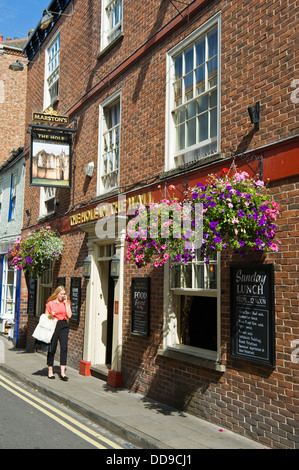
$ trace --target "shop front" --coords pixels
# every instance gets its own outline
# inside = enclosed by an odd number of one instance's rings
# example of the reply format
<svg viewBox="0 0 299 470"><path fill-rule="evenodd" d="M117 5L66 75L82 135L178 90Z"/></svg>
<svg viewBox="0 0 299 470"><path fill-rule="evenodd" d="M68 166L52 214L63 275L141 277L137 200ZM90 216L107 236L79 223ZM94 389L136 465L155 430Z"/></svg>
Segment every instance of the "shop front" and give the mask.
<svg viewBox="0 0 299 470"><path fill-rule="evenodd" d="M1 303L0 318L0 333L5 334L16 343L18 342L19 321L20 291L21 273L18 271L9 267L5 253L0 254L0 255L0 279L1 283L0 298Z"/></svg>

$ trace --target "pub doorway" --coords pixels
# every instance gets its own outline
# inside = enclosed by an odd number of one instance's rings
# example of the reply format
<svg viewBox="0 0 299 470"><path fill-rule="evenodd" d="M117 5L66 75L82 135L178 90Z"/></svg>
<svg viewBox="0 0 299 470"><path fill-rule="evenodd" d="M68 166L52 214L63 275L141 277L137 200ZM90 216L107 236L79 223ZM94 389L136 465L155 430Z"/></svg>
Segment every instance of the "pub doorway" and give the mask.
<svg viewBox="0 0 299 470"><path fill-rule="evenodd" d="M95 336L95 351L93 368L102 369L104 372L111 368L113 340L113 318L114 296L114 282L110 275L110 271L111 259L115 252L115 244L110 244L108 245L100 245L98 248L98 255L97 264L99 277L98 278L99 283L95 292L96 309Z"/></svg>

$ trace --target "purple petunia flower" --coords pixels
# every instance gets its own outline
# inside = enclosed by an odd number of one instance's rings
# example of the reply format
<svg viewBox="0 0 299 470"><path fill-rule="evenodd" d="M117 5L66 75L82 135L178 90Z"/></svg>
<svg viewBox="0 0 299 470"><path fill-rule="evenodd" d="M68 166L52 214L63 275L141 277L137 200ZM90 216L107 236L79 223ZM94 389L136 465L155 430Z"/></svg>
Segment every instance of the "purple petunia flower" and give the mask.
<svg viewBox="0 0 299 470"><path fill-rule="evenodd" d="M210 222L210 227L212 228L216 228L216 227L219 222L220 221L212 221L214 222Z"/></svg>

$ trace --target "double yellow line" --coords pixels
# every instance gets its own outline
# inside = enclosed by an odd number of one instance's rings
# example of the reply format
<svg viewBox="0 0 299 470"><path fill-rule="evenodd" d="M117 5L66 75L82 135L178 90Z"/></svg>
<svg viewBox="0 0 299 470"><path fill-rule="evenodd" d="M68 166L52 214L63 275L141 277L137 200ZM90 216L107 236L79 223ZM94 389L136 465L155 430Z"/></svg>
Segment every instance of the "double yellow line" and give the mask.
<svg viewBox="0 0 299 470"><path fill-rule="evenodd" d="M92 430L77 420L51 405L46 402L42 401L43 407L35 402L40 402L40 399L28 392L0 374L0 386L1 386L20 398L31 405L63 426L75 434L99 449L106 449L108 448L119 449L123 448L104 436ZM107 444L107 446L105 446L89 436L90 434L95 438ZM69 424L66 421L80 428L80 430ZM58 412L61 418L54 414Z"/></svg>

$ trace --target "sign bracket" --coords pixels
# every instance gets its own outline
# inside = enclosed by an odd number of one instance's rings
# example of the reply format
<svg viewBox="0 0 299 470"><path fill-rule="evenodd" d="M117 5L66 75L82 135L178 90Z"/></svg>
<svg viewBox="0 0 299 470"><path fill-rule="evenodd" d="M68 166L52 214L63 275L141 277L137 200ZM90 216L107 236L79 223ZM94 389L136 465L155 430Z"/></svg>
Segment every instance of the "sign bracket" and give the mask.
<svg viewBox="0 0 299 470"><path fill-rule="evenodd" d="M29 132L31 132L31 130L39 130L37 129L52 131L58 131L66 133L72 133L76 135L77 131L77 118L75 121L75 127L73 128L60 127L44 125L40 124L29 124L30 129L26 130Z"/></svg>

